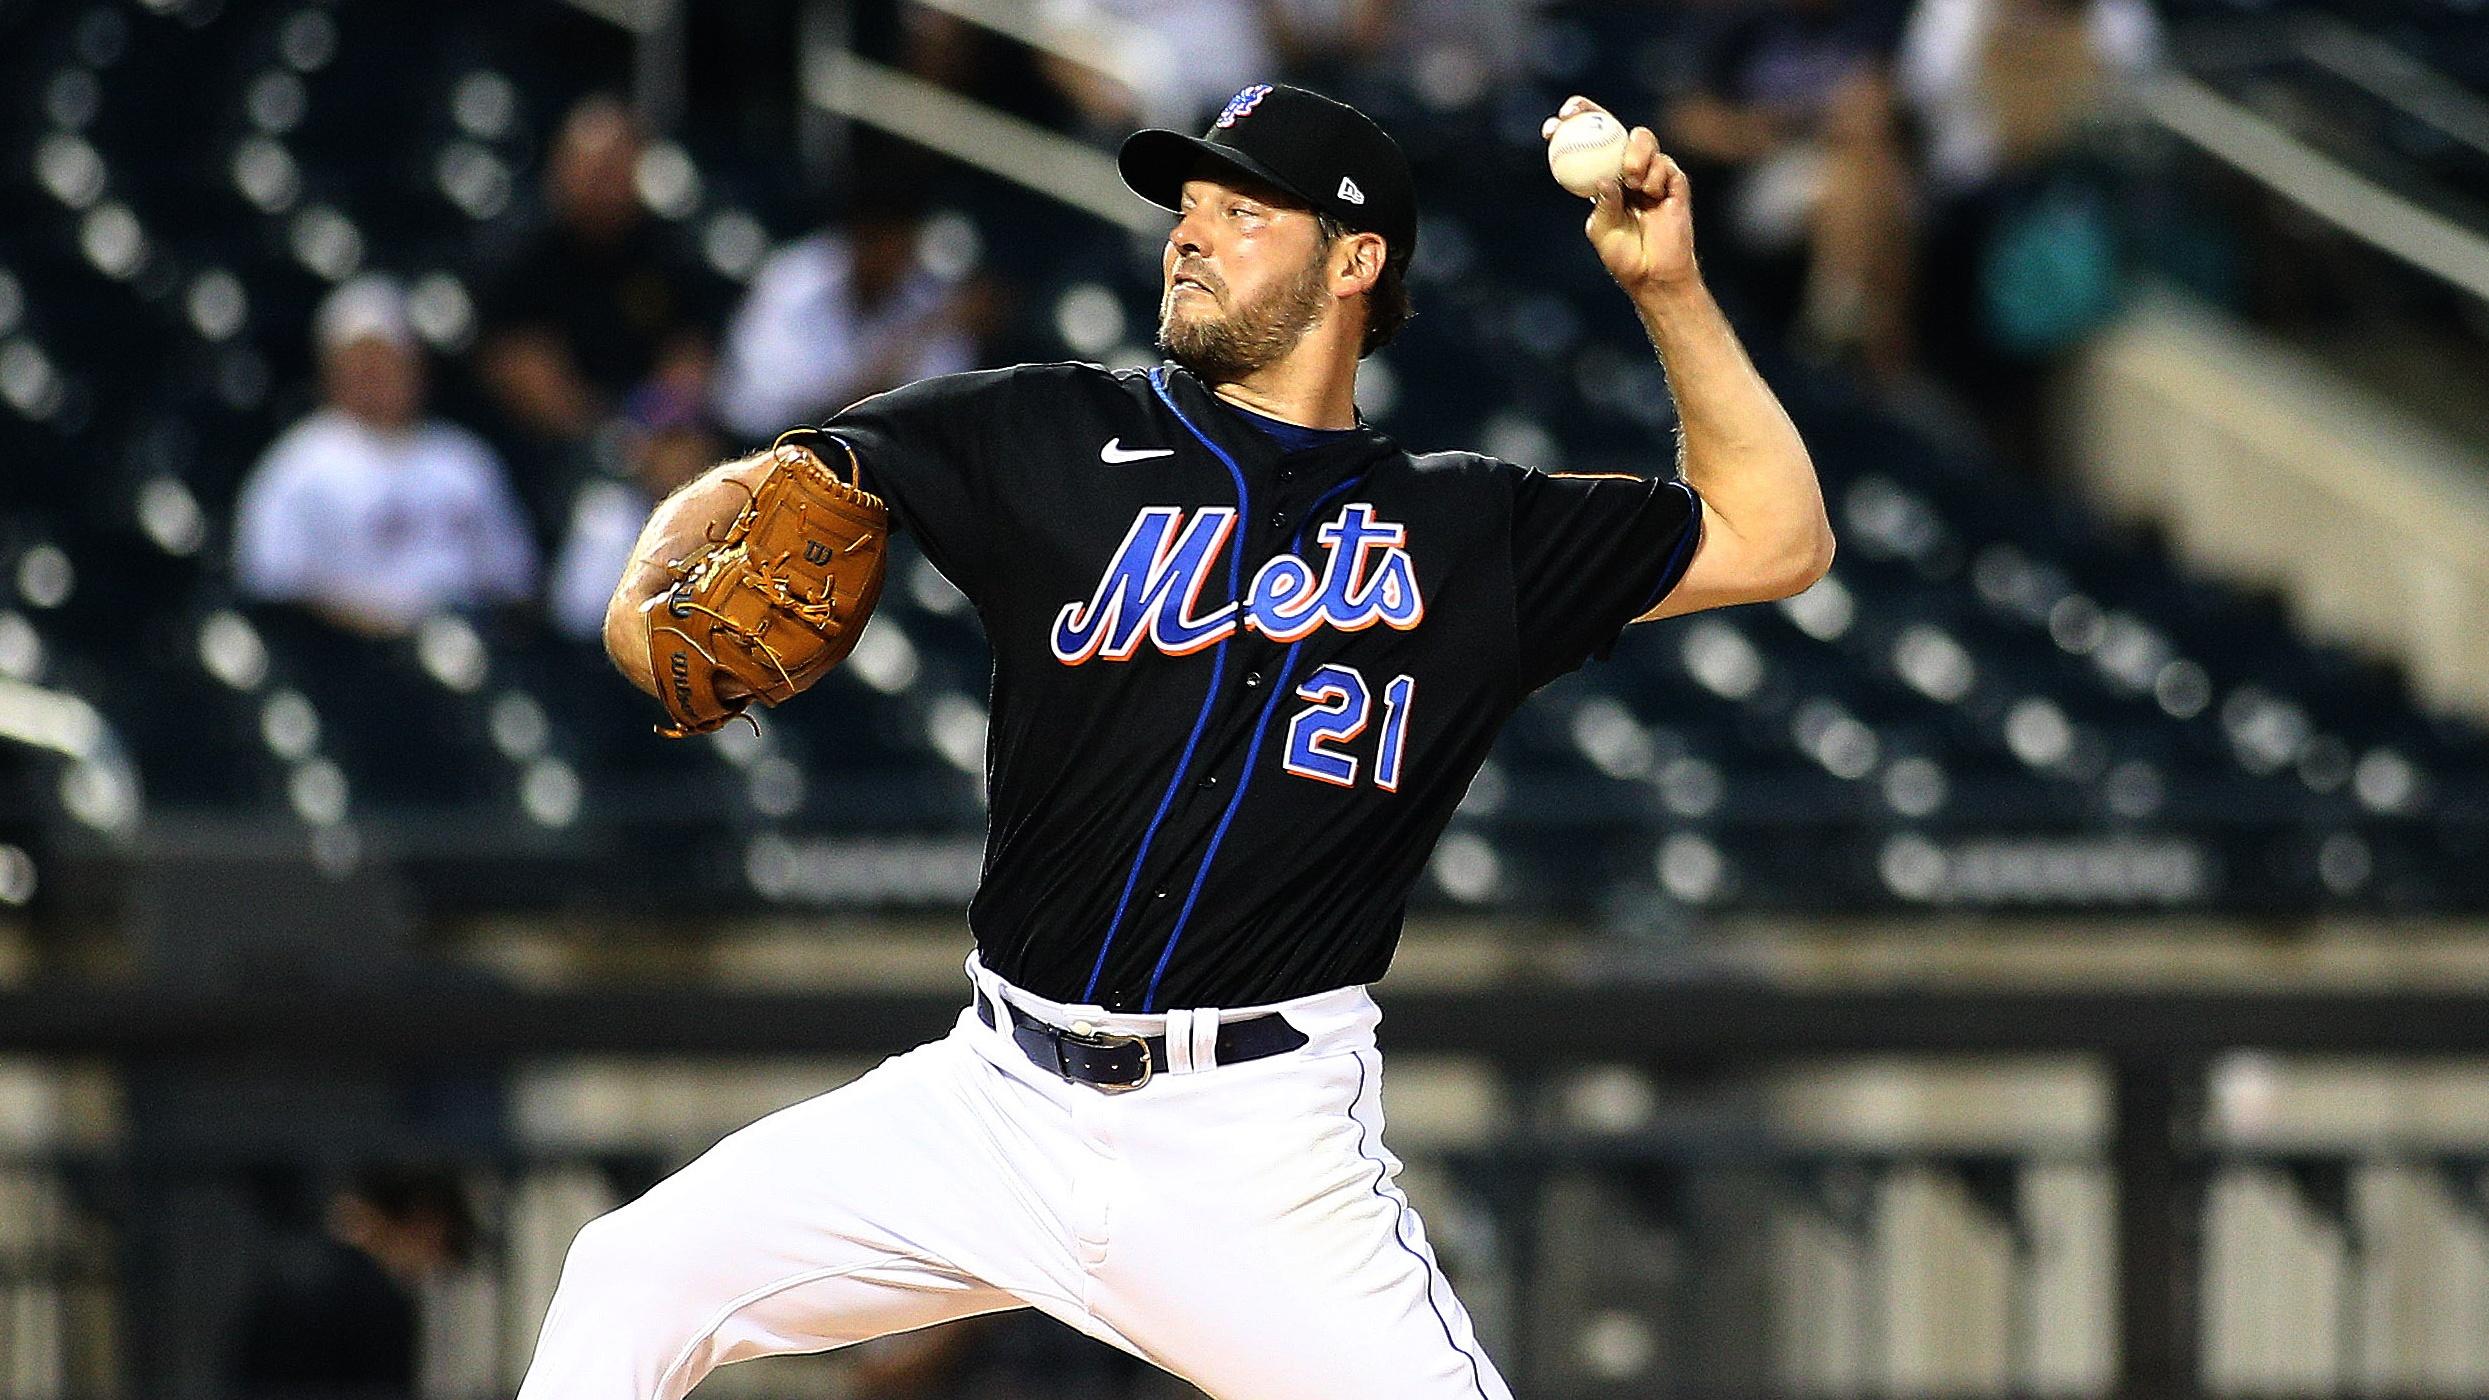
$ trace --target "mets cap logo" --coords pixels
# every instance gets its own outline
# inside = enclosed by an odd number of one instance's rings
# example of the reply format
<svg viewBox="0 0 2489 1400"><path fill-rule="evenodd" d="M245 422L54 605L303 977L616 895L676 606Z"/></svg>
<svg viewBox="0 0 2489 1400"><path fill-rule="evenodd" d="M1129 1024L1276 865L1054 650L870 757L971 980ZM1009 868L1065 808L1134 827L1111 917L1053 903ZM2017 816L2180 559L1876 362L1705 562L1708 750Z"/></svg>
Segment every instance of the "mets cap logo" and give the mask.
<svg viewBox="0 0 2489 1400"><path fill-rule="evenodd" d="M1255 84L1242 89L1227 103L1214 123L1215 128L1231 128L1238 120L1250 114L1261 101L1273 91L1272 84Z"/></svg>

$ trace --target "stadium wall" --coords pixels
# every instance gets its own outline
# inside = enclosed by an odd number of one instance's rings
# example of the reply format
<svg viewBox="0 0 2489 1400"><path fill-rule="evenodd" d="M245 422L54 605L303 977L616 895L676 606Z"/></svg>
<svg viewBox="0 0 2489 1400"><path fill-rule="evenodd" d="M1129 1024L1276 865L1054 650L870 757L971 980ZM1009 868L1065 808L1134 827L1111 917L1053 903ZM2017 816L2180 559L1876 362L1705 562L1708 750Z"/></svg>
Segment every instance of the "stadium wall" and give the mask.
<svg viewBox="0 0 2489 1400"><path fill-rule="evenodd" d="M2265 337L2189 303L2158 296L2088 351L2072 379L2063 417L2081 485L2113 516L2161 525L2181 554L2211 572L2280 590L2308 631L2402 665L2426 704L2489 718L2489 579L2489 461Z"/></svg>

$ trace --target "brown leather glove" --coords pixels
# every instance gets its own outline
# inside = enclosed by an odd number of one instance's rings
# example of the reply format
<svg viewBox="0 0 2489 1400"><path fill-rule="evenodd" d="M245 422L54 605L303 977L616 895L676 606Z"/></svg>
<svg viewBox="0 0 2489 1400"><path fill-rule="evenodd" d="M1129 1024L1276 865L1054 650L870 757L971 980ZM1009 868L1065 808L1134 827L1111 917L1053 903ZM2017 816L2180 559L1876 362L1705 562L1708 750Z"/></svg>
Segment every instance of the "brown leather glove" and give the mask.
<svg viewBox="0 0 2489 1400"><path fill-rule="evenodd" d="M773 707L810 686L851 651L880 594L886 567L887 507L878 497L838 478L811 445L823 437L800 430L781 437L748 502L715 541L670 566L676 582L646 612L652 680L671 721L656 731L672 739L717 730L755 699Z"/></svg>

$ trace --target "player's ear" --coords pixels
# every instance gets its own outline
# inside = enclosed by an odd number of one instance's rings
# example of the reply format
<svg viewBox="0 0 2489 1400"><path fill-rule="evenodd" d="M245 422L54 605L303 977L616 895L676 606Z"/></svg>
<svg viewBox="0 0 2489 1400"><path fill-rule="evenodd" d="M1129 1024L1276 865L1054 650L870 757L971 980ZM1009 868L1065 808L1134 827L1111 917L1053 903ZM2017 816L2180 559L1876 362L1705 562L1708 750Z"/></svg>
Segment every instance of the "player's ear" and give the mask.
<svg viewBox="0 0 2489 1400"><path fill-rule="evenodd" d="M1386 245L1382 236L1368 232L1357 232L1340 239L1333 258L1335 293L1342 297L1354 296L1372 288L1381 276L1385 260Z"/></svg>

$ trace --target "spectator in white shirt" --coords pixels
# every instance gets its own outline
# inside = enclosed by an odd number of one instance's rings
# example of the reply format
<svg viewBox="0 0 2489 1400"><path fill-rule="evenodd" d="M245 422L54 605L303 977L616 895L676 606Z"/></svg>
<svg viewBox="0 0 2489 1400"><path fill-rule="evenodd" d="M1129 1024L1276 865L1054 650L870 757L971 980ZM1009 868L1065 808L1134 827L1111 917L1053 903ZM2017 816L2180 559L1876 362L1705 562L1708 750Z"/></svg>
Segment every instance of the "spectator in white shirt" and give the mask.
<svg viewBox="0 0 2489 1400"><path fill-rule="evenodd" d="M313 325L325 404L277 439L243 486L237 510L235 560L238 584L248 597L297 605L343 629L369 636L399 636L433 613L533 598L539 565L526 519L496 456L475 434L424 413L425 368L400 289L388 279L371 275L341 286L322 306Z"/></svg>
<svg viewBox="0 0 2489 1400"><path fill-rule="evenodd" d="M720 450L696 400L679 394L642 393L629 406L633 442L612 473L590 481L573 495L566 528L546 580L546 609L553 626L573 640L600 644L606 608L651 512L666 495L716 463Z"/></svg>
<svg viewBox="0 0 2489 1400"><path fill-rule="evenodd" d="M986 318L987 290L973 274L929 266L919 251L922 223L911 211L878 206L854 212L844 228L826 228L776 250L762 265L729 326L715 400L717 419L752 444L766 444L787 428L818 420L868 395L919 379L976 367L978 325Z"/></svg>
<svg viewBox="0 0 2489 1400"><path fill-rule="evenodd" d="M2013 171L2043 165L2063 152L2086 121L2099 114L2157 63L2162 47L2159 21L2147 0L1919 0L1904 34L1897 64L1903 93L1917 108L1926 133L1927 163L1940 194L1948 196L1984 186Z"/></svg>

